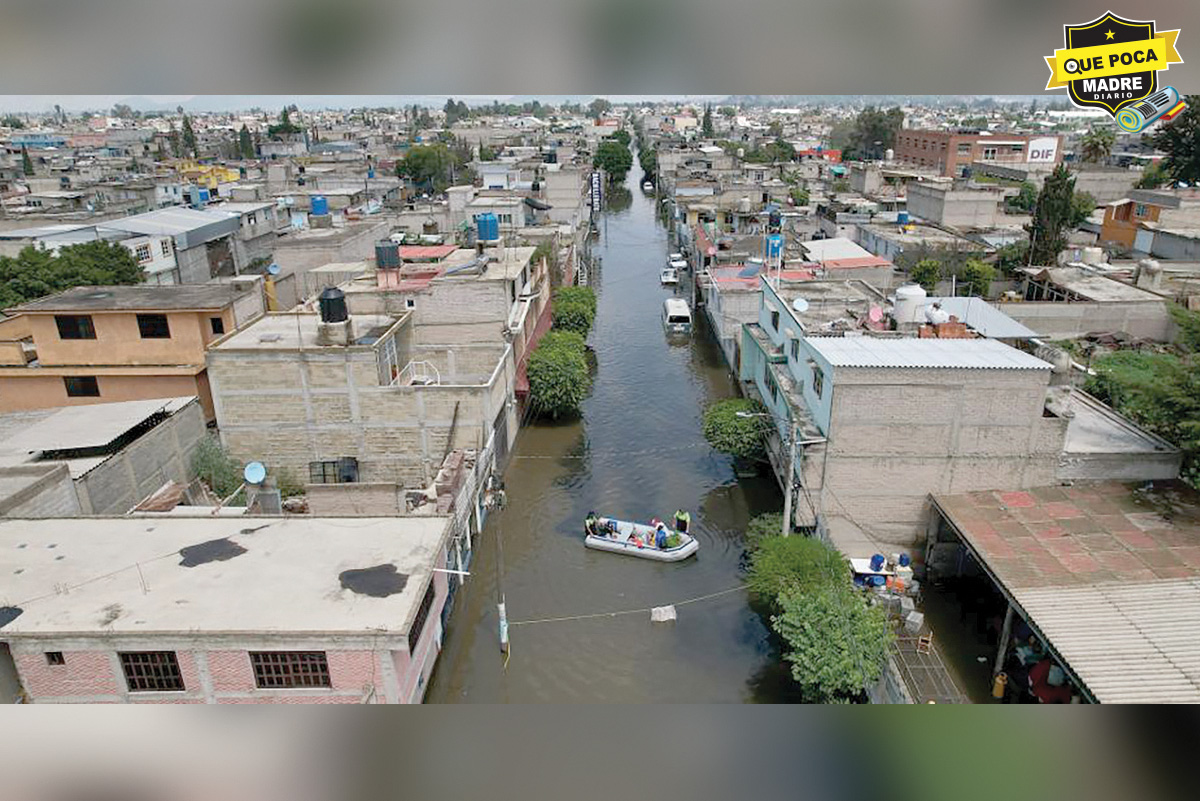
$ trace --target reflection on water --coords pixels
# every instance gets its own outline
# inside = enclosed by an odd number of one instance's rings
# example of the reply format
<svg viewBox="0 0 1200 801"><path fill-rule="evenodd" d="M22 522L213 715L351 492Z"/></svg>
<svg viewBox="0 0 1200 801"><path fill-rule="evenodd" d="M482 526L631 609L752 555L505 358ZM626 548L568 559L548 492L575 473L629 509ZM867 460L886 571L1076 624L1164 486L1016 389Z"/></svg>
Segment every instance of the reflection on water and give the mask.
<svg viewBox="0 0 1200 801"><path fill-rule="evenodd" d="M662 328L659 310L665 297L690 297L690 273L677 288L661 287L658 278L670 247L652 198L623 187L608 194L610 205L593 250L602 259L596 325L590 339L598 364L593 391L579 420L535 424L522 430L506 475L507 507L491 516L480 539L470 576L456 600L440 662L429 687L428 701L533 702L777 701L794 699L787 666L779 662L763 622L742 591L679 607L676 623L650 624L649 613L531 624L522 621L630 610L678 602L738 586L743 577L741 534L750 516L780 508L779 492L768 478L736 480L730 458L713 452L702 438L701 417L705 405L738 391L700 315L693 338L672 346ZM669 518L677 508L690 509L701 548L696 559L668 565L584 549L581 522L589 510L626 519ZM496 603L502 586L511 623L511 655L506 671L498 643Z"/></svg>

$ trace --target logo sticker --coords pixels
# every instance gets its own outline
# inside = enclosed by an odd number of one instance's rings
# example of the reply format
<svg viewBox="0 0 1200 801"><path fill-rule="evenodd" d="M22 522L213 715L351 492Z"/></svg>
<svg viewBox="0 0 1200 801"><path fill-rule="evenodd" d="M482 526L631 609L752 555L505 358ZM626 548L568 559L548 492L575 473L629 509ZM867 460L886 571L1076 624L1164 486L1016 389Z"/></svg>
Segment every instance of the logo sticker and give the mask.
<svg viewBox="0 0 1200 801"><path fill-rule="evenodd" d="M1175 45L1180 30L1155 31L1155 22L1126 20L1110 12L1086 24L1064 26L1064 47L1045 59L1052 72L1046 90L1066 87L1073 104L1080 108L1099 107L1110 113L1125 130L1138 131L1160 117L1172 117L1184 108L1178 92L1172 87L1159 88L1158 73L1167 70L1170 64L1183 62Z"/></svg>

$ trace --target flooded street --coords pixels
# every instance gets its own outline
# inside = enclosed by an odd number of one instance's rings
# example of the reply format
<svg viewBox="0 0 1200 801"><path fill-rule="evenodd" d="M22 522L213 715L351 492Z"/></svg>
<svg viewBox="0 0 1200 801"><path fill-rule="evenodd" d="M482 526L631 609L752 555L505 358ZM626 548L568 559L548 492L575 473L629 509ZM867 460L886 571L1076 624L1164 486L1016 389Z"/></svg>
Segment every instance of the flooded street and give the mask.
<svg viewBox="0 0 1200 801"><path fill-rule="evenodd" d="M781 508L780 491L768 477L736 481L730 457L712 452L701 434L702 412L708 403L738 392L700 312L692 339L669 343L659 320L663 300L673 294L690 299L691 273L676 291L658 284L669 248L667 231L655 215L655 200L640 189L640 169L630 171L631 196L617 189L593 250L602 265L592 283L598 294L596 325L589 339L597 360L594 388L578 421L533 424L522 430L506 473L507 507L490 515L475 552L471 575L457 596L442 654L425 699L429 702L767 702L791 700L790 677L771 650L766 628L741 590L678 607L676 623L652 624L648 613L522 624L528 621L640 609L679 602L736 588L742 580L742 530L753 515ZM677 508L689 509L700 548L698 556L678 564L665 564L585 549L581 527L588 510L629 520L669 519ZM507 600L512 650L506 669L498 643L497 600L501 586Z"/></svg>

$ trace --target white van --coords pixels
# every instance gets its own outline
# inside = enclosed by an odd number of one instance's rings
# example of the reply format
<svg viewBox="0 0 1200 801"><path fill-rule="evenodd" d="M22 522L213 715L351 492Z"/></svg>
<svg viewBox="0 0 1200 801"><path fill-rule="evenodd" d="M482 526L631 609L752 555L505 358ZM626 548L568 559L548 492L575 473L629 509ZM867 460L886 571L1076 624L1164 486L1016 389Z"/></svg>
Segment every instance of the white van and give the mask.
<svg viewBox="0 0 1200 801"><path fill-rule="evenodd" d="M692 329L692 320L690 310L686 302L678 298L668 298L663 302L662 319L664 327L668 334L690 334Z"/></svg>

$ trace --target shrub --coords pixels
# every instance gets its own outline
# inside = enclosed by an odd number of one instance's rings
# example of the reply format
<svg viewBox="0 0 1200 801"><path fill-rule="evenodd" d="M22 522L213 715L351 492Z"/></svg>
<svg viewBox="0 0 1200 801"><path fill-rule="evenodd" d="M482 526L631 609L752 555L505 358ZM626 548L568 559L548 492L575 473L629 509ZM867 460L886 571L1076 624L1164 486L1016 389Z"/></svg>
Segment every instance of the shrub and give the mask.
<svg viewBox="0 0 1200 801"><path fill-rule="evenodd" d="M192 468L196 475L202 480L220 497L225 498L237 490L243 484L242 467L236 460L231 458L214 436L205 436L198 444L192 456Z"/></svg>
<svg viewBox="0 0 1200 801"><path fill-rule="evenodd" d="M740 417L739 413L755 415L762 415L766 410L759 402L747 399L729 399L712 404L704 413L703 432L705 438L715 450L745 459L761 459L765 457L764 431L766 420L761 416Z"/></svg>
<svg viewBox="0 0 1200 801"><path fill-rule="evenodd" d="M755 551L768 537L778 537L782 529L783 515L778 513L767 513L756 516L749 521L744 537L744 542L748 550Z"/></svg>
<svg viewBox="0 0 1200 801"><path fill-rule="evenodd" d="M589 332L594 321L595 310L584 302L576 300L561 300L556 298L553 303L552 310L552 323L555 328L575 332L585 338Z"/></svg>
<svg viewBox="0 0 1200 801"><path fill-rule="evenodd" d="M575 346L583 339L579 335L569 332L549 332L530 357L527 368L527 377L529 382L531 407L536 414L556 419L561 416L576 413L590 390L591 381L587 364L582 347Z"/></svg>
<svg viewBox="0 0 1200 801"><path fill-rule="evenodd" d="M581 303L585 305L595 314L597 307L597 299L594 291L591 287L581 286L559 288L555 293L554 298L555 302L570 303Z"/></svg>
<svg viewBox="0 0 1200 801"><path fill-rule="evenodd" d="M747 585L751 591L765 600L778 604L784 594L795 591L812 592L824 587L849 585L850 577L844 557L840 552L820 540L798 535L783 537L779 535L782 519L781 515L770 515L777 525L769 535L761 537L752 555Z"/></svg>

